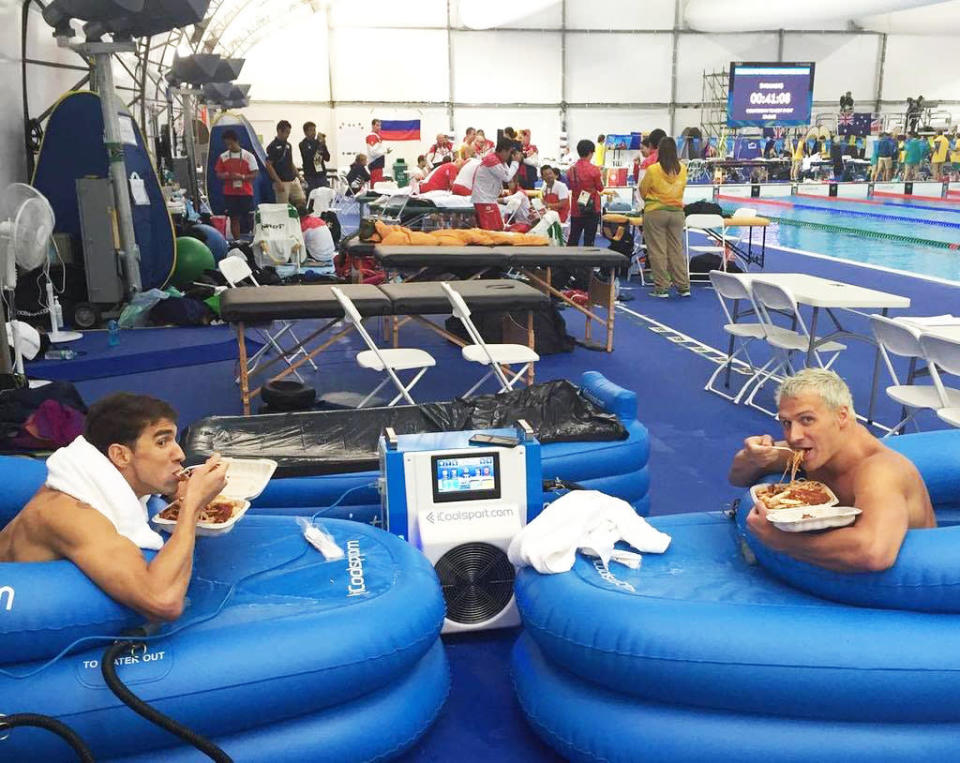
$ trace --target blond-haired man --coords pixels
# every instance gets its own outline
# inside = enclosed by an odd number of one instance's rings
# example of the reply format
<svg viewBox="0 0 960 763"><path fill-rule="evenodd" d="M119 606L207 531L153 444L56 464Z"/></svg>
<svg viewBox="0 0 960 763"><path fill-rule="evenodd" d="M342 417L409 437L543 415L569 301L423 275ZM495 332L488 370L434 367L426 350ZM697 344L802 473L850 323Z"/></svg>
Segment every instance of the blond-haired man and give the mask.
<svg viewBox="0 0 960 763"><path fill-rule="evenodd" d="M907 529L936 527L936 521L926 486L915 466L903 456L886 447L857 421L849 388L835 372L822 369L806 369L784 381L777 393L778 416L786 438L777 444L770 435L749 436L733 461L728 479L736 486L749 486L765 475L784 471L791 454L774 446L784 446L804 452L803 468L807 478L825 483L836 493L841 505L855 506L863 511L854 525L821 533L788 533L778 530L767 520L765 507L754 505L747 520L748 529L767 546L805 562L840 572L882 571L894 565Z"/></svg>

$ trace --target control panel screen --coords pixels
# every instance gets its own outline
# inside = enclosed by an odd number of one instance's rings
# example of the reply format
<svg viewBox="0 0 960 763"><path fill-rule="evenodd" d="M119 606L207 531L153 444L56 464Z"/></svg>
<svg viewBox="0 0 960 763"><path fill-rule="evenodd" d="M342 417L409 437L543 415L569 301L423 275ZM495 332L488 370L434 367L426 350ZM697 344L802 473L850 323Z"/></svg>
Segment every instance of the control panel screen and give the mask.
<svg viewBox="0 0 960 763"><path fill-rule="evenodd" d="M433 497L435 502L445 502L496 499L500 498L501 493L499 467L499 454L495 452L481 453L437 455L431 457L433 484Z"/></svg>

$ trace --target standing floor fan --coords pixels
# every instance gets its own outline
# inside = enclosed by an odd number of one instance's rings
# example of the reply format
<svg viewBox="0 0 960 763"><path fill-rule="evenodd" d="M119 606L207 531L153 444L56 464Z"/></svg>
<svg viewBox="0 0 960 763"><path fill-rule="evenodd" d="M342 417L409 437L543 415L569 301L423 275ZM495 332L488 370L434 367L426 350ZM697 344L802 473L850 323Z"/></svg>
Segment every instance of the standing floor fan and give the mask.
<svg viewBox="0 0 960 763"><path fill-rule="evenodd" d="M61 331L62 321L60 307L49 272L50 263L49 252L55 221L53 209L45 197L30 185L15 183L8 186L0 195L0 281L13 334L13 341L17 372L23 374L23 361L16 331L16 313L14 295L17 279L17 267L26 272L43 267L46 280L47 309L50 317L50 330L48 335L51 342L66 342L81 339L82 333Z"/></svg>

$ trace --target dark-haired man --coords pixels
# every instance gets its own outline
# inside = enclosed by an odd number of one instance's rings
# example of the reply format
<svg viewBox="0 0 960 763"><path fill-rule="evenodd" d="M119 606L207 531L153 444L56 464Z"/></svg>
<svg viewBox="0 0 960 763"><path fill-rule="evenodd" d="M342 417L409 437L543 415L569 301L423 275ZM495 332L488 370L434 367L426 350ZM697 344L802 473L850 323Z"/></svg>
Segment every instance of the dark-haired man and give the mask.
<svg viewBox="0 0 960 763"><path fill-rule="evenodd" d="M315 123L311 121L303 124L304 138L298 146L301 155L303 175L307 186L307 195L317 188L328 186L326 166L325 162L330 161L330 154L325 142L325 135L321 133L318 137Z"/></svg>
<svg viewBox="0 0 960 763"><path fill-rule="evenodd" d="M180 479L184 454L176 440L176 413L167 403L148 396L118 393L96 402L88 412L84 435L49 457L47 482L0 534L0 562L37 562L68 559L114 600L154 620L173 620L180 616L191 575L197 518L201 510L225 487L226 466L216 454L191 472L189 480ZM149 528L144 501L150 494L178 495L181 508L175 528L166 544ZM160 549L150 562L145 559L140 548ZM84 500L77 495L103 497Z"/></svg>
<svg viewBox="0 0 960 763"><path fill-rule="evenodd" d="M488 230L503 230L503 223L497 200L501 194L504 184L514 177L518 169L522 154L516 147L513 141L506 137L502 137L498 141L495 151L484 157L476 170L471 197L475 208L478 227Z"/></svg>
<svg viewBox="0 0 960 763"><path fill-rule="evenodd" d="M276 203L289 203L298 208L306 207L306 199L299 181L293 161L292 147L288 141L292 127L288 121L282 119L277 125L277 136L266 148L267 159L266 168L273 182L276 199Z"/></svg>
<svg viewBox="0 0 960 763"><path fill-rule="evenodd" d="M228 129L223 132L222 137L226 150L219 156L214 168L217 177L224 182L223 189L225 211L230 220L231 234L234 240L249 230L248 224L254 205L254 191L252 183L259 171L257 161L254 155L240 146L237 133L232 129Z"/></svg>

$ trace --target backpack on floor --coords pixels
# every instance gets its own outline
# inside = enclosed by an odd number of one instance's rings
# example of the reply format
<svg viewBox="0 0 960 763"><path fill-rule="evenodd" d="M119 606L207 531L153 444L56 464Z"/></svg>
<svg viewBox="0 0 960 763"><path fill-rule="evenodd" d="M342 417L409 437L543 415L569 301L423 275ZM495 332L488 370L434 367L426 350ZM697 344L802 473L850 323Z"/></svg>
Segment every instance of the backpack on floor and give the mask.
<svg viewBox="0 0 960 763"><path fill-rule="evenodd" d="M690 259L690 273L707 274L713 270L722 270L722 262L721 255L713 253L703 253ZM729 261L727 263L726 272L733 273L743 273L742 269L735 262Z"/></svg>

